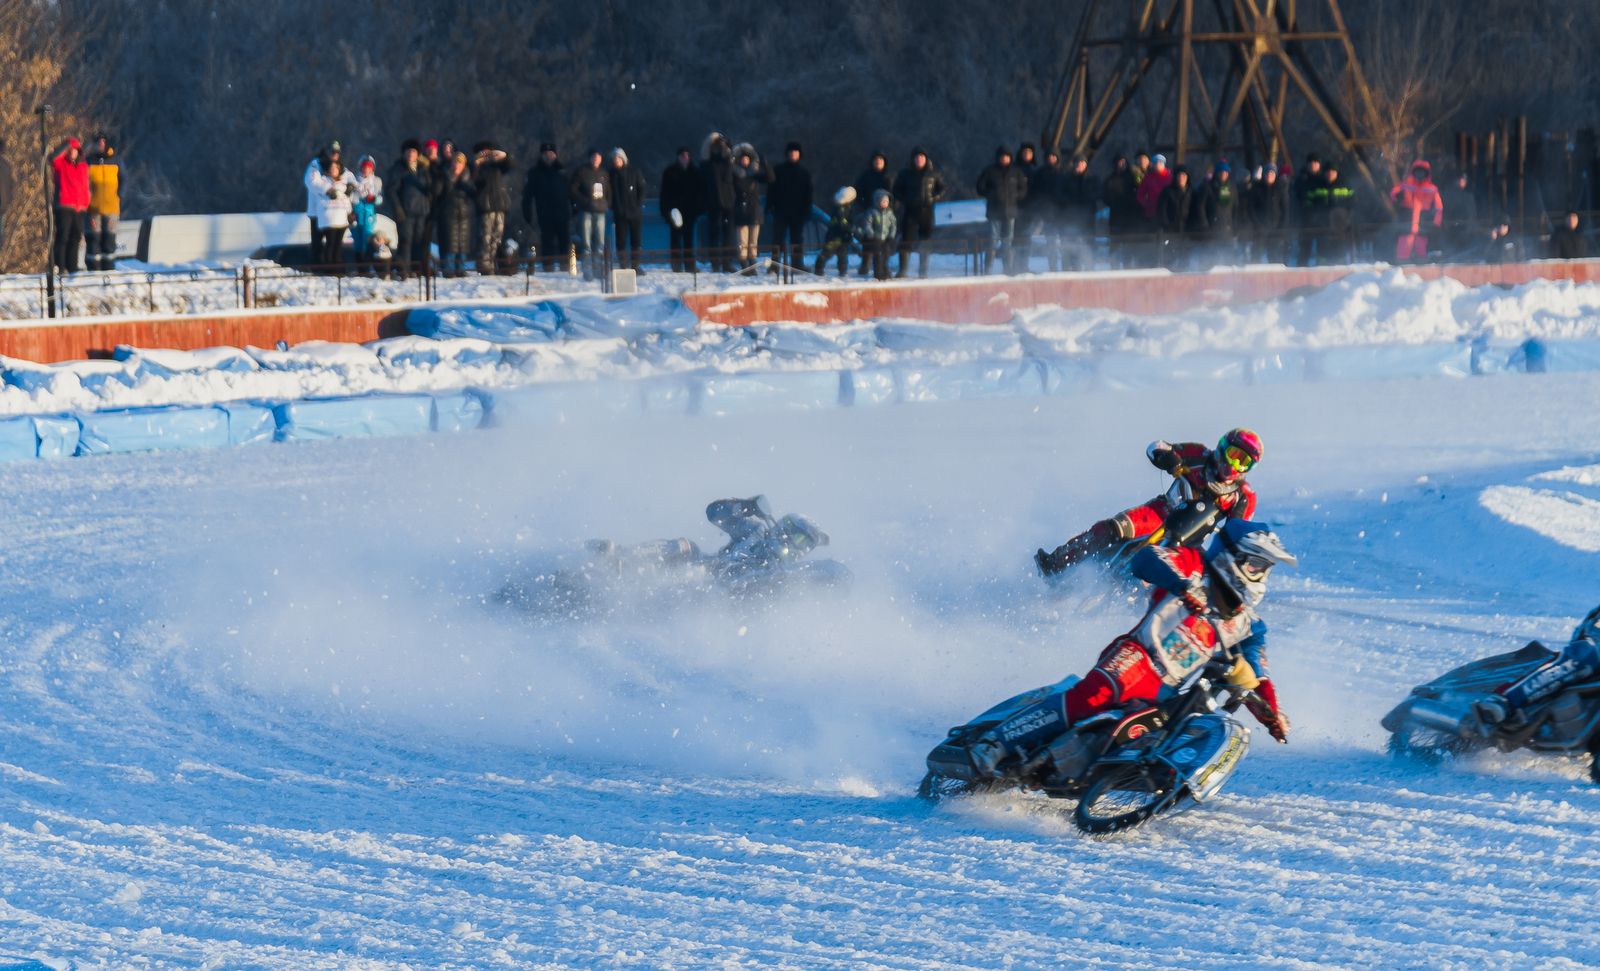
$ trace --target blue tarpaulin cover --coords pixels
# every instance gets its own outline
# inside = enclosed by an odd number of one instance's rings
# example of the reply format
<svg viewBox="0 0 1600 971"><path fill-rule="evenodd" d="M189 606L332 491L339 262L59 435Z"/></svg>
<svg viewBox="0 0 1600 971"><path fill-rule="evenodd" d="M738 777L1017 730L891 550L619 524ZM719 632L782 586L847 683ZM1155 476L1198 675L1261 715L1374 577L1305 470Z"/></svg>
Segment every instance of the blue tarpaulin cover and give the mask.
<svg viewBox="0 0 1600 971"><path fill-rule="evenodd" d="M380 437L428 432L432 426L433 402L432 396L374 396L288 402L276 406L277 441L304 441L359 437Z"/></svg>
<svg viewBox="0 0 1600 971"><path fill-rule="evenodd" d="M145 408L88 413L78 416L81 427L77 454L87 455L154 450L218 447L229 444L228 413L213 406L192 407Z"/></svg>

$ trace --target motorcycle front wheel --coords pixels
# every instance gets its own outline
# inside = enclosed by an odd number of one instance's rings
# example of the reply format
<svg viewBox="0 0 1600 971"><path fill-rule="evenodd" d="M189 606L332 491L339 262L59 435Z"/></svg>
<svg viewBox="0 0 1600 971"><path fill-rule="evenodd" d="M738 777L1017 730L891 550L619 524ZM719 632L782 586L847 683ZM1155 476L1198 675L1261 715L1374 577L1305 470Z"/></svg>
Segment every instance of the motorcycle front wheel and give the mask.
<svg viewBox="0 0 1600 971"><path fill-rule="evenodd" d="M961 796L992 791L999 788L998 784L991 780L977 781L960 780L929 771L919 785L918 798L926 802L936 804L944 800Z"/></svg>
<svg viewBox="0 0 1600 971"><path fill-rule="evenodd" d="M1170 802L1172 784L1175 780L1170 773L1163 773L1151 767L1131 764L1114 768L1099 777L1079 801L1074 818L1078 828L1088 835L1106 835L1134 828L1146 822Z"/></svg>

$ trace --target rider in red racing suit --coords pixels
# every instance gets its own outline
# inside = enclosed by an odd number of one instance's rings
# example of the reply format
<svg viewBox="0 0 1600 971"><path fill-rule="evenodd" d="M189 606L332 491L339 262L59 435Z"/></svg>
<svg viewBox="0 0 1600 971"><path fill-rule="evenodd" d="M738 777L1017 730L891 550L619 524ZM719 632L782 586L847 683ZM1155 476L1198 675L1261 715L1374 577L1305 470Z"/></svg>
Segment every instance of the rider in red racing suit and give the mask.
<svg viewBox="0 0 1600 971"><path fill-rule="evenodd" d="M1266 625L1252 610L1263 599L1266 574L1276 562L1295 566L1297 561L1265 526L1241 520L1228 521L1208 554L1194 548L1146 547L1131 560L1130 572L1154 587L1148 612L1132 630L1114 640L1101 654L1095 666L1075 685L1028 707L980 737L970 748L975 767L989 774L1008 754L1019 753L1025 758L1072 725L1095 714L1133 702L1153 702L1164 687L1178 685L1227 645L1241 651L1259 681L1247 706L1276 741L1286 742L1290 723L1281 709L1265 665Z"/></svg>
<svg viewBox="0 0 1600 971"><path fill-rule="evenodd" d="M1198 443L1171 444L1157 440L1146 449L1151 464L1183 481L1195 496L1211 496L1230 520L1250 520L1255 512L1256 494L1243 476L1263 457L1261 438L1249 429L1235 428L1224 435L1214 450ZM1100 522L1047 554L1041 547L1034 556L1041 573L1050 577L1085 559L1121 543L1153 533L1163 524L1173 505L1170 492Z"/></svg>

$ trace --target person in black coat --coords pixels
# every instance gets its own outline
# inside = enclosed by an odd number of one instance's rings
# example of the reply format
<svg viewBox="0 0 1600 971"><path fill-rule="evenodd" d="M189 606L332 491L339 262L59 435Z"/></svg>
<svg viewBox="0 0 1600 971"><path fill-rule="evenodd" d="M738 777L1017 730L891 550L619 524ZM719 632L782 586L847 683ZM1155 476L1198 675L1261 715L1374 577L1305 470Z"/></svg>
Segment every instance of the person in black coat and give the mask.
<svg viewBox="0 0 1600 971"><path fill-rule="evenodd" d="M477 204L479 235L477 255L477 270L482 275L496 274L500 247L504 237L506 216L510 208L510 196L505 177L514 169L515 161L508 153L495 147L492 142L485 140L473 146L473 181Z"/></svg>
<svg viewBox="0 0 1600 971"><path fill-rule="evenodd" d="M402 277L422 266L428 257L429 225L433 199L433 172L427 161L420 157L421 145L417 139L411 138L402 142L401 155L391 166L384 187L391 215L395 222L398 236L396 248L392 251L395 265Z"/></svg>
<svg viewBox="0 0 1600 971"><path fill-rule="evenodd" d="M736 198L733 170L734 163L732 144L719 133L713 132L706 140L702 148L702 163L700 167L702 182L700 198L706 218L704 245L710 251L712 261L725 273L732 272L737 248L734 226L734 214Z"/></svg>
<svg viewBox="0 0 1600 971"><path fill-rule="evenodd" d="M1260 176L1253 181L1248 198L1251 231L1254 235L1253 261L1263 256L1268 263L1284 262L1288 239L1286 232L1290 201L1287 183L1278 177L1276 165L1269 164L1262 167Z"/></svg>
<svg viewBox="0 0 1600 971"><path fill-rule="evenodd" d="M1028 183L1026 175L1012 163L1012 155L1009 149L1002 146L996 150L996 161L981 172L975 184L976 193L986 200L986 214L995 248L989 256L999 253L1003 272L1011 274L1019 271L1013 246L1019 207L1027 195Z"/></svg>
<svg viewBox="0 0 1600 971"><path fill-rule="evenodd" d="M851 186L856 190L857 205L862 212L870 208L876 192L882 190L892 193L892 180L886 168L886 157L880 152L875 152L870 156L868 165L855 179ZM862 277L868 275L869 270L868 261L864 260L859 272Z"/></svg>
<svg viewBox="0 0 1600 971"><path fill-rule="evenodd" d="M934 230L936 206L946 195L946 185L923 149L918 146L912 150L908 166L896 175L892 188L893 196L900 210L899 223L901 231L897 277L906 278L913 237L917 241L919 278L927 278L930 243Z"/></svg>
<svg viewBox="0 0 1600 971"><path fill-rule="evenodd" d="M538 162L528 170L522 197L522 211L528 224L538 224L540 234L539 250L545 272L558 269L558 261L566 256L571 245L569 178L560 160L554 143L541 143Z"/></svg>
<svg viewBox="0 0 1600 971"><path fill-rule="evenodd" d="M1143 210L1136 196L1138 180L1125 155L1119 155L1114 158L1113 171L1104 181L1101 198L1108 208L1109 222L1108 228L1113 248L1113 265L1132 266L1137 262L1133 257L1134 249L1121 238L1141 231Z"/></svg>
<svg viewBox="0 0 1600 971"><path fill-rule="evenodd" d="M1579 228L1581 219L1576 211L1569 211L1562 225L1553 232L1550 239L1549 258L1564 260L1586 259L1588 255L1588 241Z"/></svg>
<svg viewBox="0 0 1600 971"><path fill-rule="evenodd" d="M790 141L785 148L785 160L773 168L771 185L767 197L767 205L773 216L772 260L796 268L804 268L804 230L811 220L814 201L813 181L809 170L801 164L802 150L799 142ZM779 272L775 264L770 271Z"/></svg>
<svg viewBox="0 0 1600 971"><path fill-rule="evenodd" d="M658 203L661 216L668 226L672 271L677 272L693 272L695 266L694 227L701 210L701 175L693 164L690 150L686 147L678 147L674 162L665 169L662 175Z"/></svg>
<svg viewBox="0 0 1600 971"><path fill-rule="evenodd" d="M1058 233L1061 239L1061 265L1052 269L1082 270L1091 268L1095 235L1095 214L1099 207L1102 188L1088 173L1088 161L1083 155L1073 157L1069 170L1057 176L1055 198L1059 215Z"/></svg>
<svg viewBox="0 0 1600 971"><path fill-rule="evenodd" d="M612 150L610 174L613 196L613 219L618 265L643 273L640 258L642 247L642 217L648 187L645 178L637 167L631 165L624 149L617 147Z"/></svg>
<svg viewBox="0 0 1600 971"><path fill-rule="evenodd" d="M734 220L737 232L739 268L743 269L752 266L758 258L760 230L764 221L763 191L772 181L772 169L750 143L742 143L735 149L735 163L732 169L735 198Z"/></svg>
<svg viewBox="0 0 1600 971"><path fill-rule="evenodd" d="M1189 249L1189 242L1186 235L1198 229L1203 230L1206 224L1203 205L1195 205L1195 194L1190 184L1187 170L1181 166L1173 168L1173 180L1159 195L1157 201L1157 221L1171 259L1162 262L1175 268L1186 268Z"/></svg>

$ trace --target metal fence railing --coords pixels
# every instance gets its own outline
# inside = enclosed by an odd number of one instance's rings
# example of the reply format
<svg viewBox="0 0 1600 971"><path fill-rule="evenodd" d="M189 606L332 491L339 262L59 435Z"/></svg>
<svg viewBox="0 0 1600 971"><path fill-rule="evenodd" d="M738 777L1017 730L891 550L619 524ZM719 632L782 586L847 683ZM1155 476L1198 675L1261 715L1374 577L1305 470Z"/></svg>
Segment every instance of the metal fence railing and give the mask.
<svg viewBox="0 0 1600 971"><path fill-rule="evenodd" d="M688 289L699 289L703 276L794 285L828 276L943 276L1146 267L1203 272L1218 266L1294 262L1302 266L1397 261L1396 240L1409 230L1409 221L1185 233L1088 231L1053 227L1040 234L999 241L979 228L973 234L875 244L853 241L831 247L762 244L755 254L732 247L617 251L609 245L590 253L526 254L501 258L484 267L454 255L411 263L396 261L293 267L254 262L227 270L91 271L48 278L43 274L0 277L0 317L13 318L143 313L192 314L218 310L438 299L440 281L463 277L520 278L522 294L531 295L544 277L580 277L605 294L614 291L613 270L630 269L642 274L673 272L689 275ZM1419 235L1428 237L1427 252L1412 254L1412 262L1503 262L1510 251L1519 260L1555 256L1545 246L1564 213L1549 213L1512 223L1510 250L1489 241L1495 220L1451 221L1433 228L1426 215ZM1580 226L1593 226L1600 212L1583 212ZM517 288L506 278L508 296Z"/></svg>

